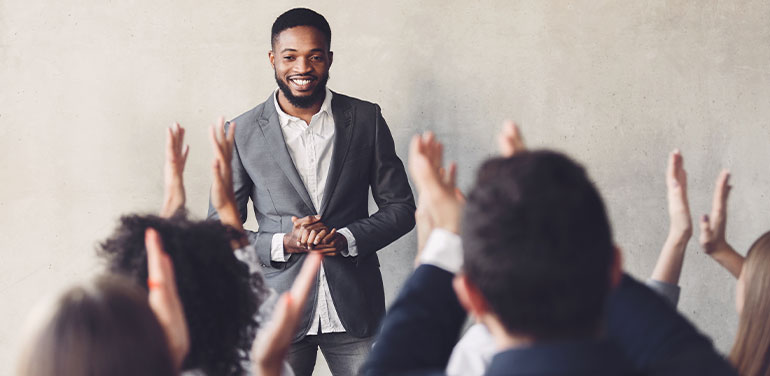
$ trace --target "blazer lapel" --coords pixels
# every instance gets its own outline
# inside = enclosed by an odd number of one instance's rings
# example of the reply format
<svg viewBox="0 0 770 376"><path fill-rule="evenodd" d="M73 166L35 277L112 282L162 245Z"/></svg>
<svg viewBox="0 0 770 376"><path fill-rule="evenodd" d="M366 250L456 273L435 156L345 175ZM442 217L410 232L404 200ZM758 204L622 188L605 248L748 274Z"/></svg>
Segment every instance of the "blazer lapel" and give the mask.
<svg viewBox="0 0 770 376"><path fill-rule="evenodd" d="M286 146L277 113L275 110L274 95L271 95L263 108L262 114L258 120L267 144L270 150L270 153L299 195L302 200L313 213L316 214L315 208L305 186L300 177L293 162Z"/></svg>
<svg viewBox="0 0 770 376"><path fill-rule="evenodd" d="M319 214L323 215L329 203L341 173L342 168L348 151L352 134L355 113L352 105L342 96L333 92L332 103L332 111L335 125L334 148L330 164L329 171Z"/></svg>

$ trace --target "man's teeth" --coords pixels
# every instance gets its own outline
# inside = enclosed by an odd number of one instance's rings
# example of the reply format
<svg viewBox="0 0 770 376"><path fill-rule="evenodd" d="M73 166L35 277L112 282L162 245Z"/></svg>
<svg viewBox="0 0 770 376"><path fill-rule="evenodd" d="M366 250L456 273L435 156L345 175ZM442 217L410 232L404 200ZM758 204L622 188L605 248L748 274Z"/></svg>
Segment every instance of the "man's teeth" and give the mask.
<svg viewBox="0 0 770 376"><path fill-rule="evenodd" d="M292 79L292 81L301 86L302 86L306 85L310 83L310 80L308 79Z"/></svg>

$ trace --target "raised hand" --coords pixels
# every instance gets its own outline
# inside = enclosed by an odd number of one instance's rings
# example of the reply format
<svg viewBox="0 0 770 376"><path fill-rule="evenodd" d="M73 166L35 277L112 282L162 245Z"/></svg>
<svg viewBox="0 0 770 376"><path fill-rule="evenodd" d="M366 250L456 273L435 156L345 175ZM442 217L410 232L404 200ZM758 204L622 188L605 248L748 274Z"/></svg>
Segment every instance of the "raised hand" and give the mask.
<svg viewBox="0 0 770 376"><path fill-rule="evenodd" d="M231 163L233 153L234 137L236 126L235 122L231 122L225 134L224 119L220 117L216 125L211 126L210 131L210 139L214 153L214 158L212 162L212 172L213 180L211 190L211 204L216 209L222 223L229 225L239 230L243 229L236 203L233 182Z"/></svg>
<svg viewBox="0 0 770 376"><path fill-rule="evenodd" d="M498 136L498 146L503 157L510 157L517 153L527 151L522 137L517 125L513 121L507 120L503 124L502 129Z"/></svg>
<svg viewBox="0 0 770 376"><path fill-rule="evenodd" d="M171 127L167 128L165 151L164 176L164 197L163 206L160 215L167 218L173 216L173 214L185 205L186 198L183 180L183 174L186 161L189 151L189 146L184 144L184 138L185 130L178 123L174 123Z"/></svg>
<svg viewBox="0 0 770 376"><path fill-rule="evenodd" d="M743 259L726 241L727 198L732 187L729 183L730 173L726 170L722 170L717 179L713 197L711 214L702 216L700 224L700 242L704 251L721 264L732 274L737 277L740 275Z"/></svg>
<svg viewBox="0 0 770 376"><path fill-rule="evenodd" d="M423 135L415 135L410 145L409 170L418 192L421 206L430 216L431 223L436 227L445 229L458 234L461 214L464 203L456 187L456 166L453 162L446 171L442 171L443 157L443 146L435 138L432 132L428 132Z"/></svg>
<svg viewBox="0 0 770 376"><path fill-rule="evenodd" d="M190 348L190 339L184 311L178 295L172 262L170 258L164 251L161 239L156 230L148 228L145 234L145 246L147 251L149 300L149 304L161 325L165 333L176 368L180 370L183 362Z"/></svg>
<svg viewBox="0 0 770 376"><path fill-rule="evenodd" d="M317 252L306 256L301 270L294 282L290 291L282 295L276 306L270 322L255 340L252 349L252 358L255 374L266 376L277 376L281 374L287 354L299 322L311 288L317 276L323 256Z"/></svg>
<svg viewBox="0 0 770 376"><path fill-rule="evenodd" d="M687 194L687 178L683 163L683 157L678 149L670 153L666 175L668 207L670 225L667 239L661 251L651 278L657 280L673 284L677 284L680 276L686 247L692 235L692 223Z"/></svg>

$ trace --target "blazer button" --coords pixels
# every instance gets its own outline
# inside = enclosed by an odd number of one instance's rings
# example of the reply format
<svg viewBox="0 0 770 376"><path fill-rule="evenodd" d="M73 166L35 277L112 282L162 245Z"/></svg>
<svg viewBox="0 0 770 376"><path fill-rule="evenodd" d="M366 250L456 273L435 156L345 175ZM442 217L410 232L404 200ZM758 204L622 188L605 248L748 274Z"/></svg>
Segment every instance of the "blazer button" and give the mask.
<svg viewBox="0 0 770 376"><path fill-rule="evenodd" d="M266 264L261 264L261 267L266 267Z"/></svg>

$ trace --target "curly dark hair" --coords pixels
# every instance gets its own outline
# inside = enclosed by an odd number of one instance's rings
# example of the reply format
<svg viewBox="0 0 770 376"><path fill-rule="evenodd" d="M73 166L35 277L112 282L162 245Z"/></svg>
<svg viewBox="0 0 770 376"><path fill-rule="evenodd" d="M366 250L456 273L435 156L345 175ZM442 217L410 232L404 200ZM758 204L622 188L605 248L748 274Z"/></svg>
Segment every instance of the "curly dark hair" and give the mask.
<svg viewBox="0 0 770 376"><path fill-rule="evenodd" d="M102 243L97 252L107 263L107 267L110 272L128 276L146 290L148 277L145 243L145 230L150 227L158 231L166 251L172 259L178 290L189 328L191 344L190 351L183 365L183 369L199 369L210 375L239 375L244 372L242 361L246 360L258 325L254 317L265 296L264 281L259 273L250 274L248 266L235 258L230 242L242 236L237 230L215 221L191 221L186 218L186 213L182 212L168 219L152 215L127 215L120 218L120 224L111 237Z"/></svg>

